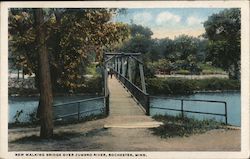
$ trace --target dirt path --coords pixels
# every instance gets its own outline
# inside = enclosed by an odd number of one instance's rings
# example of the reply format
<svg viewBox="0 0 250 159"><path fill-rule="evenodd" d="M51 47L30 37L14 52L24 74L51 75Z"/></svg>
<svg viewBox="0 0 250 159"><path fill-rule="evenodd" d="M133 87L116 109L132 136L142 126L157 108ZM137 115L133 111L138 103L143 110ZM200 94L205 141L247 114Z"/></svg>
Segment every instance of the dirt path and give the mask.
<svg viewBox="0 0 250 159"><path fill-rule="evenodd" d="M39 135L39 128L33 128L11 129L9 131L9 151L185 151L223 151L240 151L240 130L225 130L223 129L213 130L203 134L199 134L188 137L179 137L167 139L164 139L157 136L153 135L151 130L145 128L133 129L114 128L104 129L103 126L107 119L101 119L99 120L65 126L55 127L55 134L68 133L74 135L67 135L62 139L54 140L37 140L33 141L27 140L18 141L13 143L12 141L20 138L26 136Z"/></svg>

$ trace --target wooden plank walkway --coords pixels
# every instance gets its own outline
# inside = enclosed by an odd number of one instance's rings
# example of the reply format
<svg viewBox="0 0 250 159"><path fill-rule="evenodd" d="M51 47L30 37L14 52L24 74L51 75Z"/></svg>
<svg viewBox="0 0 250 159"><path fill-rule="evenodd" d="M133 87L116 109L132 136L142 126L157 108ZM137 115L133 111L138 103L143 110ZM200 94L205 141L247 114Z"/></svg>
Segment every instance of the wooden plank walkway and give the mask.
<svg viewBox="0 0 250 159"><path fill-rule="evenodd" d="M108 77L108 85L110 92L110 114L105 125L103 126L106 128L150 128L157 127L161 124L163 124L161 122L157 122L150 117L151 116L146 116L145 113L140 106L137 105L137 104L131 96L132 95L128 92L126 90L118 81L114 76L112 79Z"/></svg>

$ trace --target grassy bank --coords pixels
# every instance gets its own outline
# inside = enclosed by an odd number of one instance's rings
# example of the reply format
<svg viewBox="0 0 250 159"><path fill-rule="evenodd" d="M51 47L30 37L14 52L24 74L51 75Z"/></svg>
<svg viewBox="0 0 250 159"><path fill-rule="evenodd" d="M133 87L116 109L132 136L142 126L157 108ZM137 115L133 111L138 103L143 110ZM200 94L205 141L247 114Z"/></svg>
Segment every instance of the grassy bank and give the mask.
<svg viewBox="0 0 250 159"><path fill-rule="evenodd" d="M207 79L193 79L173 78L151 78L147 80L147 87L148 91L152 94L189 94L193 93L197 91L216 91L221 90L219 91L236 90L240 90L240 81L228 79L213 78Z"/></svg>
<svg viewBox="0 0 250 159"><path fill-rule="evenodd" d="M165 123L159 127L151 129L155 135L165 138L177 137L177 136L181 137L185 136L189 136L193 134L204 133L209 130L221 128L224 124L213 120L204 120L200 121L192 118L188 118L186 117L182 118L181 116L158 115L153 117L155 120Z"/></svg>

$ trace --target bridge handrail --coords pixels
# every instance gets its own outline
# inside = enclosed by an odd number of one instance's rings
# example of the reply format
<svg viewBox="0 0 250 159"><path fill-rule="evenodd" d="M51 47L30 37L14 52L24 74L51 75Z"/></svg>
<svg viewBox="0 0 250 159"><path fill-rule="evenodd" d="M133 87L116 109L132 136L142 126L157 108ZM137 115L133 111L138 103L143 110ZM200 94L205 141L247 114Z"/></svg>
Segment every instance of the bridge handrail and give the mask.
<svg viewBox="0 0 250 159"><path fill-rule="evenodd" d="M102 97L95 97L82 100L78 100L70 102L55 104L51 107L56 107L61 106L73 104L86 102L89 101L96 100L104 98L104 96L100 96Z"/></svg>
<svg viewBox="0 0 250 159"><path fill-rule="evenodd" d="M214 103L212 102L217 103L227 103L225 101L213 100L207 100L193 99L175 98L168 97L156 96L151 96L150 94L150 97L157 98L165 99L176 100L192 101L209 102Z"/></svg>
<svg viewBox="0 0 250 159"><path fill-rule="evenodd" d="M121 75L121 74L114 70L115 73L119 75L119 76L123 78L128 82L139 91L144 94L146 95L150 95L149 94L142 91L142 89L141 89L133 83L130 81L129 80L129 79Z"/></svg>
<svg viewBox="0 0 250 159"><path fill-rule="evenodd" d="M167 97L153 96L149 96L152 98L158 98L163 99L176 100L181 101L181 109L167 108L160 107L150 106L150 108L161 109L163 109L175 111L181 111L181 114L183 118L184 116L184 112L190 113L205 114L221 116L224 116L225 118L225 122L226 126L228 124L227 109L227 102L223 101L211 100L207 100L191 99L185 99L175 98ZM216 103L220 103L224 104L224 114L220 113L214 113L198 111L184 110L184 101L190 101L205 102Z"/></svg>
<svg viewBox="0 0 250 159"><path fill-rule="evenodd" d="M149 109L149 94L144 92L137 86L130 81L125 77L121 75L121 74L114 70L114 73L119 76L117 76L117 77L130 92L142 106L144 109L146 113L146 115L149 115L150 114Z"/></svg>
<svg viewBox="0 0 250 159"><path fill-rule="evenodd" d="M92 112L103 109L101 108L97 108L84 111L82 111L80 110L81 104L79 103L83 103L85 102L97 100L101 99L104 100L104 104L107 100L105 96L101 96L99 97L90 98L82 100L78 100L70 102L62 103L53 105L53 106L51 107L56 108L64 106L67 106L73 104L78 104L76 105L77 107L77 111L74 113L70 113L63 115L57 115L55 118L55 120L62 118L73 116L77 115L77 120L80 121L81 115L81 114L89 112ZM105 109L105 104L104 106Z"/></svg>

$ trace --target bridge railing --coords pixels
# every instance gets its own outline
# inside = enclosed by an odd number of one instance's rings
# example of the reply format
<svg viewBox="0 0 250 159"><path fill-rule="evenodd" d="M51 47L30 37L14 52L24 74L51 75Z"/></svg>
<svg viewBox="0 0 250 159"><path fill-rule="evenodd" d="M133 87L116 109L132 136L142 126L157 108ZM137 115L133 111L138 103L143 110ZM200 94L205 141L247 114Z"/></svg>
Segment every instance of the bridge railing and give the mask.
<svg viewBox="0 0 250 159"><path fill-rule="evenodd" d="M57 104L53 105L53 112L54 120L72 119L75 120L79 121L90 114L99 114L104 113L105 110L107 106L106 105L106 100L107 100L105 96L100 96L102 97L97 97L81 100L74 101L65 103Z"/></svg>
<svg viewBox="0 0 250 159"><path fill-rule="evenodd" d="M224 101L207 100L190 99L179 99L166 97L162 97L150 96L150 98L161 99L166 99L180 101L180 105L179 109L175 108L169 108L153 106L150 106L150 108L161 109L173 111L177 111L181 112L181 116L184 117L184 113L188 113L201 114L210 115L219 116L223 116L225 118L225 122L226 126L228 123L227 116L227 103ZM224 107L224 113L216 113L201 111L197 111L189 110L185 109L185 102L194 102L211 103L221 103Z"/></svg>
<svg viewBox="0 0 250 159"><path fill-rule="evenodd" d="M125 77L118 73L119 72L114 71L114 72L116 76L119 80L128 90L134 97L142 106L144 109L146 113L146 115L149 115L150 114L149 107L149 94L145 93L138 87L130 81Z"/></svg>

